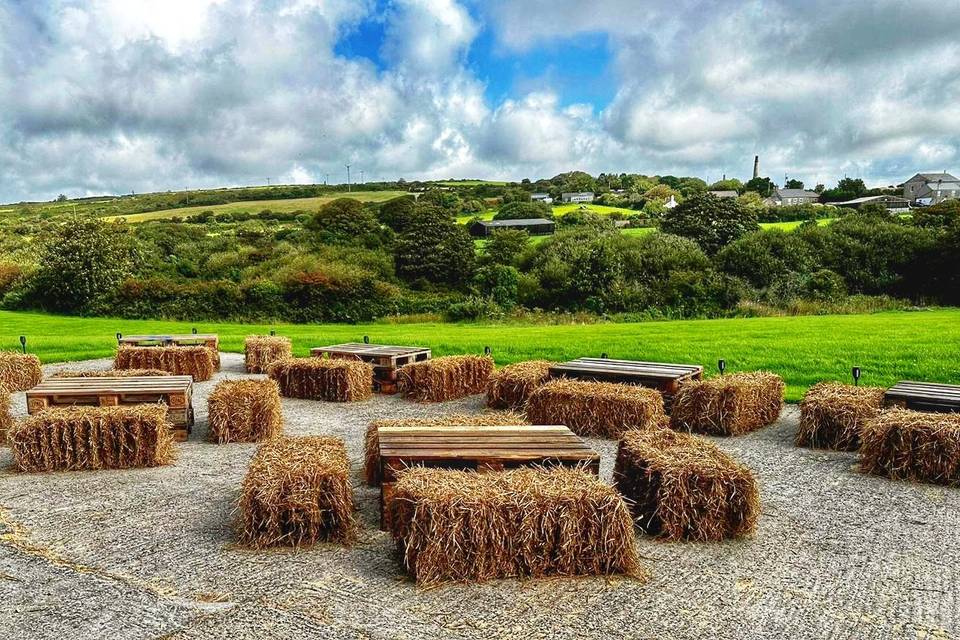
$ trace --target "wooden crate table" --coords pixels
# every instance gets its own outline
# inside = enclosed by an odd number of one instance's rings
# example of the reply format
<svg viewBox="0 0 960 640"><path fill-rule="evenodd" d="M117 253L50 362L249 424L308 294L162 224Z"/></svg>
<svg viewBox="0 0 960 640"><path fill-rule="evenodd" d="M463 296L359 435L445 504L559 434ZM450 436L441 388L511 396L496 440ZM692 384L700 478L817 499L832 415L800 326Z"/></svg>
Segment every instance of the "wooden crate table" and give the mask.
<svg viewBox="0 0 960 640"><path fill-rule="evenodd" d="M910 381L900 381L885 393L885 403L889 406L895 405L915 410L934 412L960 412L960 386L944 384Z"/></svg>
<svg viewBox="0 0 960 640"><path fill-rule="evenodd" d="M168 407L168 416L175 438L181 441L186 440L194 421L192 402L192 378L188 376L147 376L143 377L53 378L44 381L26 393L28 411L31 415L51 407L64 407L77 405L112 406L164 402Z"/></svg>
<svg viewBox="0 0 960 640"><path fill-rule="evenodd" d="M391 497L398 473L412 466L423 466L456 469L474 469L480 472L501 470L537 464L549 465L582 466L594 474L599 474L600 456L579 437L564 426L534 425L517 426L444 426L417 428L403 427L383 427L378 430L381 476L381 527L386 531L390 526L385 520L385 504Z"/></svg>
<svg viewBox="0 0 960 640"><path fill-rule="evenodd" d="M561 377L629 384L637 384L659 390L664 397L665 405L668 411L673 398L682 383L691 380L701 380L703 376L703 366L696 365L661 363L601 358L579 358L568 362L551 366L550 371L551 378Z"/></svg>
<svg viewBox="0 0 960 640"><path fill-rule="evenodd" d="M386 394L393 394L397 392L396 369L406 364L428 360L431 358L431 350L427 348L356 343L341 344L310 349L313 357L323 357L351 359L358 359L372 364L374 368L374 391Z"/></svg>
<svg viewBox="0 0 960 640"><path fill-rule="evenodd" d="M164 334L162 335L138 335L122 336L118 341L120 345L137 346L189 346L200 345L208 347L215 352L219 352L219 340L217 334Z"/></svg>

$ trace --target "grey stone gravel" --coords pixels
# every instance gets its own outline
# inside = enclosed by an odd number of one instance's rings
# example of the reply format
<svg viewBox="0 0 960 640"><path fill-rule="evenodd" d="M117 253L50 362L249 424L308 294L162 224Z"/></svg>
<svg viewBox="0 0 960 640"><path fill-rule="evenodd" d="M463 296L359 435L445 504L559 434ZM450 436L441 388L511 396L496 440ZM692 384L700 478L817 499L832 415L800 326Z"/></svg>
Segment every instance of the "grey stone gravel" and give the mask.
<svg viewBox="0 0 960 640"><path fill-rule="evenodd" d="M793 448L797 410L788 407L778 424L757 433L716 442L755 471L761 486L764 513L753 539L715 544L662 543L638 534L637 547L654 576L647 585L621 579L512 580L418 591L404 575L389 537L377 530L377 492L361 484L364 427L374 418L482 411L482 397L426 406L387 396L348 405L284 399L288 433L343 436L353 461L356 497L364 532L354 548L324 545L309 550L253 552L234 547L232 525L240 481L256 445L214 445L206 442L206 397L217 380L243 375L240 355L223 354L223 370L214 381L195 385L196 428L173 466L158 469L24 475L10 470L10 450L0 448L0 637L37 638L479 638L521 637L544 638L955 638L960 634L960 489L893 482L856 473L854 455ZM602 476L610 479L615 442L590 440L603 457ZM108 360L47 367L48 373L58 368L107 368ZM25 413L24 394L14 395L14 412Z"/></svg>

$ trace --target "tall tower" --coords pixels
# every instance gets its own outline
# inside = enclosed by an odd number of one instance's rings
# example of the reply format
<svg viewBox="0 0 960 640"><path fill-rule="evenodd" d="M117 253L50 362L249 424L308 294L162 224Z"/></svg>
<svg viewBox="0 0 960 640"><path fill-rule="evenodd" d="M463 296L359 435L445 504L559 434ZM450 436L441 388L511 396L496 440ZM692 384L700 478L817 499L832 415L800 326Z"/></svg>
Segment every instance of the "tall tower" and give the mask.
<svg viewBox="0 0 960 640"><path fill-rule="evenodd" d="M755 155L753 170L753 178L758 178L759 176L759 156Z"/></svg>

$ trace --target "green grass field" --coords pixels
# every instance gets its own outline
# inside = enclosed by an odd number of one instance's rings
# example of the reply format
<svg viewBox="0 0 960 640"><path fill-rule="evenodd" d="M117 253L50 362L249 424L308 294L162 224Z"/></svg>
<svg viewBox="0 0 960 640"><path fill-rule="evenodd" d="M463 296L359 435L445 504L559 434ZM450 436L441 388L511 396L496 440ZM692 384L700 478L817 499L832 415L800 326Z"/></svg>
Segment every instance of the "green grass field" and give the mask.
<svg viewBox="0 0 960 640"><path fill-rule="evenodd" d="M171 209L144 213L104 217L103 220L113 220L121 217L130 223L179 217L184 218L207 211L212 211L216 214L227 213L258 213L266 209L276 212L315 211L328 202L341 197L349 197L365 202L383 202L404 195L404 191L364 191L366 192L339 193L309 198L243 201L219 205L211 205Z"/></svg>
<svg viewBox="0 0 960 640"><path fill-rule="evenodd" d="M599 356L603 351L613 358L704 364L709 375L715 374L717 359L726 359L729 371L766 369L781 374L788 383L787 398L796 402L809 385L824 379L848 380L852 365L863 367L863 384L890 385L901 378L960 383L960 308L911 312L891 312L868 315L784 317L577 325L449 324L285 325L254 325L125 320L102 318L74 318L32 313L0 312L0 349L19 348L18 335L27 334L29 350L48 362L111 356L116 345L115 334L189 332L193 325L201 332L219 333L223 350L240 352L244 336L274 330L293 339L296 354L307 355L310 347L360 340L368 334L372 342L432 347L435 355L481 352L489 344L499 365L534 358L562 360L580 356Z"/></svg>

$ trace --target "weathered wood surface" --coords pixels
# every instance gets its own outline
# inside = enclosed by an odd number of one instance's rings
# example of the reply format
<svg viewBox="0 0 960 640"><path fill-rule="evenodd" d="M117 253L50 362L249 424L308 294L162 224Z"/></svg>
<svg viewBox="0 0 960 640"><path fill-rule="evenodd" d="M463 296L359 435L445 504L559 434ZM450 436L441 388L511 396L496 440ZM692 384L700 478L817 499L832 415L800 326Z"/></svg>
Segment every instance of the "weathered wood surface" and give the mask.
<svg viewBox="0 0 960 640"><path fill-rule="evenodd" d="M910 381L900 381L886 392L885 397L886 404L900 406L915 410L937 412L960 412L960 385L955 385Z"/></svg>
<svg viewBox="0 0 960 640"><path fill-rule="evenodd" d="M371 363L374 367L374 377L373 386L375 391L386 394L392 394L397 392L396 371L399 367L410 363L423 361L431 359L431 350L423 347L417 347L369 344L363 343L347 343L310 349L313 357L322 357L356 359Z"/></svg>
<svg viewBox="0 0 960 640"><path fill-rule="evenodd" d="M219 341L218 334L153 334L149 335L136 335L122 336L118 341L120 345L139 346L183 346L202 345L215 350L219 350Z"/></svg>
<svg viewBox="0 0 960 640"><path fill-rule="evenodd" d="M28 413L33 414L52 407L65 407L78 405L95 406L114 406L136 404L151 404L161 402L168 406L168 419L177 440L186 440L194 421L194 413L192 405L192 378L188 376L147 376L143 377L66 378L52 378L44 381L26 393Z"/></svg>

